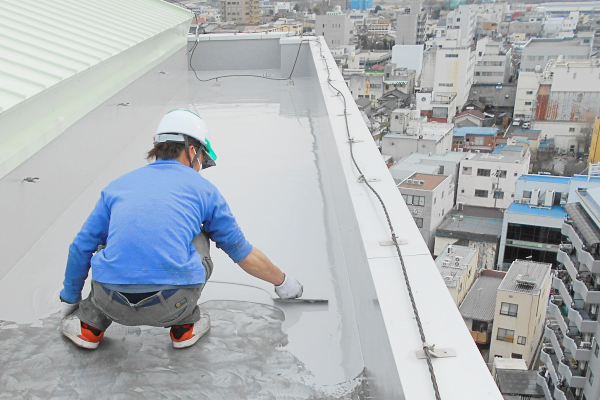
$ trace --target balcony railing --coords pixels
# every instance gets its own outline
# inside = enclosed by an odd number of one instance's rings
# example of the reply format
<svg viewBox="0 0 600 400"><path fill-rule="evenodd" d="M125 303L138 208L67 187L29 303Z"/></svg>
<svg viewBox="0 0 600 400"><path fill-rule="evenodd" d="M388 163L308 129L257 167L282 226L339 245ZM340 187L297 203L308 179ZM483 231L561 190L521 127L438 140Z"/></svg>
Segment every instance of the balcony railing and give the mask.
<svg viewBox="0 0 600 400"><path fill-rule="evenodd" d="M570 352L573 358L578 361L589 361L591 357L591 343L583 340L580 333L576 333L571 335L565 336L562 343L566 352Z"/></svg>
<svg viewBox="0 0 600 400"><path fill-rule="evenodd" d="M579 261L575 257L570 255L564 250L559 248L557 255L557 261L563 264L571 279L574 281L579 273Z"/></svg>
<svg viewBox="0 0 600 400"><path fill-rule="evenodd" d="M577 249L578 259L580 263L584 265L586 269L593 273L600 273L600 260L595 259L593 255L586 250L586 249L582 247Z"/></svg>
<svg viewBox="0 0 600 400"><path fill-rule="evenodd" d="M489 343L488 339L489 339L487 334L486 332L482 332L470 331L471 335L476 343L483 344Z"/></svg>
<svg viewBox="0 0 600 400"><path fill-rule="evenodd" d="M555 354L559 357L563 357L563 349L561 344L562 342L562 334L558 328L555 329L551 326L546 325L544 332L544 337L550 341ZM557 330L559 334L557 336Z"/></svg>
<svg viewBox="0 0 600 400"><path fill-rule="evenodd" d="M536 381L537 385L539 385L542 389L544 393L545 399L552 399L552 395L549 388L548 383L550 379L549 377L547 378L539 374L538 375Z"/></svg>
<svg viewBox="0 0 600 400"><path fill-rule="evenodd" d="M567 271L564 271L564 274L561 274L562 271L558 271L558 275L553 278L553 283L552 285L554 289L558 290L564 304L570 306L573 302L572 294L571 293L573 289L569 290L570 284L570 280L568 285L561 279L561 275L567 275Z"/></svg>
<svg viewBox="0 0 600 400"><path fill-rule="evenodd" d="M568 237L576 250L579 250L583 248L583 242L580 238L578 234L573 226L565 222L562 226L562 234Z"/></svg>
<svg viewBox="0 0 600 400"><path fill-rule="evenodd" d="M568 315L568 319L577 326L577 328L580 332L587 333L595 333L598 327L597 316L590 315L587 311L569 308Z"/></svg>
<svg viewBox="0 0 600 400"><path fill-rule="evenodd" d="M573 290L580 295L580 296L586 303L591 304L600 304L600 283L597 278L595 279L588 273L584 273L577 276L573 284Z"/></svg>
<svg viewBox="0 0 600 400"><path fill-rule="evenodd" d="M561 330L563 335L566 335L569 329L569 321L562 313L559 306L551 302L548 307L548 313L553 317Z"/></svg>
<svg viewBox="0 0 600 400"><path fill-rule="evenodd" d="M540 353L540 359L545 365L547 369L549 375L553 381L557 382L558 380L557 372L556 368L558 364L558 359L556 355L547 353L544 349Z"/></svg>

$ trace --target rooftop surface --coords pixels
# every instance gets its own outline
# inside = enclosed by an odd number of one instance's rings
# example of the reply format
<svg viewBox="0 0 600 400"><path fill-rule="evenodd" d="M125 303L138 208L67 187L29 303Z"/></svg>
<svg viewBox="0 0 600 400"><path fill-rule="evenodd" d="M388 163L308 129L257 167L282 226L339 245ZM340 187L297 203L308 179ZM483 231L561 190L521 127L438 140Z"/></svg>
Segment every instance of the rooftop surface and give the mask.
<svg viewBox="0 0 600 400"><path fill-rule="evenodd" d="M482 275L476 280L462 302L459 308L461 315L465 318L488 322L494 319L497 291L503 279L502 274L497 274L500 276L492 276Z"/></svg>
<svg viewBox="0 0 600 400"><path fill-rule="evenodd" d="M427 160L445 161L449 161L458 163L465 157L465 153L461 152L448 152L442 155L438 154L418 153L413 153L408 155L399 161L396 165L407 162L408 163L420 163Z"/></svg>
<svg viewBox="0 0 600 400"><path fill-rule="evenodd" d="M421 122L421 128L418 135L407 133L396 133L392 132L387 134L385 137L396 138L406 138L414 140L424 139L427 140L433 140L440 141L454 128L453 124L444 123L428 122Z"/></svg>
<svg viewBox="0 0 600 400"><path fill-rule="evenodd" d="M456 287L459 280L473 258L478 254L477 248L454 245L448 245L438 256L435 261L437 267L447 287ZM456 261L456 257L461 257L460 261Z"/></svg>
<svg viewBox="0 0 600 400"><path fill-rule="evenodd" d="M517 180L522 181L538 182L553 183L568 184L571 179L573 178L569 177L559 176L548 175L528 174L524 174Z"/></svg>
<svg viewBox="0 0 600 400"><path fill-rule="evenodd" d="M497 127L456 127L454 130L454 137L465 137L465 135L486 136L496 136L498 129Z"/></svg>
<svg viewBox="0 0 600 400"><path fill-rule="evenodd" d="M536 296L541 292L541 288L544 284L545 280L550 278L552 264L523 260L515 260L509 268L498 290L528 294ZM534 286L525 285L518 282L519 277L527 278L534 282Z"/></svg>
<svg viewBox="0 0 600 400"><path fill-rule="evenodd" d="M0 218L3 222L1 246L0 289L0 320L4 329L0 330L0 362L11 367L0 369L3 394L13 398L34 393L37 398L89 396L91 390L99 398L131 397L211 398L330 399L379 397L417 399L434 397L429 368L414 353L422 347L396 249L379 244L391 238L385 215L352 166L343 103L330 84L352 98L327 48L315 39L285 38L275 35L202 35L193 62L201 79L232 73L261 76L265 73L282 81L240 77L200 83L187 67L185 47L94 109L0 180ZM94 353L80 351L56 332L61 287L68 246L93 207L103 187L125 172L146 165L145 156L161 115L178 106L194 110L205 119L211 130L211 144L219 155L217 167L202 172L223 194L249 240L304 285L304 297L328 299L328 304L274 302L271 285L246 275L221 251L213 249L214 272L202 295L201 306L212 316L213 328L196 347L183 352L171 351L167 331L159 328L127 328L115 324L106 332L106 339ZM348 122L352 136L358 139L353 153L367 177L380 178L374 185L387 206L393 226L401 227L402 252L428 342L457 349L457 357L433 360L433 366L443 399L502 399L442 280L431 278L437 274L434 263L353 101L348 101ZM293 85L285 80L298 53ZM40 183L23 183L27 176L40 176ZM465 371L472 383L464 385ZM182 376L188 387L181 388Z"/></svg>
<svg viewBox="0 0 600 400"><path fill-rule="evenodd" d="M510 395L523 396L521 398L537 397L542 398L544 397L544 393L541 387L535 383L539 375L537 371L532 370L522 371L524 370L496 369L497 382L503 395Z"/></svg>
<svg viewBox="0 0 600 400"><path fill-rule="evenodd" d="M500 154L500 155L484 153L477 153L465 160L465 161L488 162L500 164L503 163L512 163L510 164L528 162L527 152L521 156L517 156L510 154Z"/></svg>
<svg viewBox="0 0 600 400"><path fill-rule="evenodd" d="M529 215L543 216L562 219L566 217L567 213L563 207L559 205L553 206L551 208L531 207L527 204L520 204L513 202L506 211L506 213L522 214Z"/></svg>
<svg viewBox="0 0 600 400"><path fill-rule="evenodd" d="M484 239L484 240L497 241L497 239L501 237L502 225L502 219L497 219L477 217L465 217L461 220L457 214L452 217L446 218L438 228L436 232L436 236L462 238L479 240Z"/></svg>
<svg viewBox="0 0 600 400"><path fill-rule="evenodd" d="M403 188L425 190L432 190L439 186L443 182L448 178L448 176L440 175L434 175L417 173L409 178L413 180L420 180L425 181L423 185L414 184L410 184L405 181L398 187Z"/></svg>

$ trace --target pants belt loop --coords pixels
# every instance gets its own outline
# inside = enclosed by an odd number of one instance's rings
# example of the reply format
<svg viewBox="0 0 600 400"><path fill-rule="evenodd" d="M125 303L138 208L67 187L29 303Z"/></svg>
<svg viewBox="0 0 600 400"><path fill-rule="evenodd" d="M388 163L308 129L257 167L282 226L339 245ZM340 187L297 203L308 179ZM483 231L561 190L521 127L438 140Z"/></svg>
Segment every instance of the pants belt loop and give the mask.
<svg viewBox="0 0 600 400"><path fill-rule="evenodd" d="M166 309L167 306L168 307L167 303L163 296L163 292L162 290L158 292L157 295L160 301Z"/></svg>

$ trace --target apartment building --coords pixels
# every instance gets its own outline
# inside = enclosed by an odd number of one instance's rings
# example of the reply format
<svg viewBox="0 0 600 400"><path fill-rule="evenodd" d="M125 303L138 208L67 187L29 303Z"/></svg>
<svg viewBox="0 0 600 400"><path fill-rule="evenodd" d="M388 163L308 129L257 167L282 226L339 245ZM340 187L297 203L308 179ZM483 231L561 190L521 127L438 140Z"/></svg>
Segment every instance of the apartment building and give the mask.
<svg viewBox="0 0 600 400"><path fill-rule="evenodd" d="M220 0L221 10L221 21L230 22L234 22L240 24L258 25L260 22L260 0Z"/></svg>
<svg viewBox="0 0 600 400"><path fill-rule="evenodd" d="M540 372L543 377L542 383L547 399L600 399L600 366L598 336L600 332L599 316L600 290L600 188L588 189L576 189L572 197L573 202L564 206L568 216L562 224L562 233L567 239L558 251L558 271L553 280L553 287L556 293L548 307L549 316L545 330L545 343L539 359L546 364Z"/></svg>
<svg viewBox="0 0 600 400"><path fill-rule="evenodd" d="M542 76L542 67L536 68L535 71L521 71L518 78L517 89L514 107L514 118L520 118L525 121L531 121L535 114L536 99Z"/></svg>
<svg viewBox="0 0 600 400"><path fill-rule="evenodd" d="M325 15L317 15L315 22L315 32L316 36L323 36L327 44L330 49L336 49L346 47L354 43L355 31L354 23L347 14L344 14L340 12L329 12Z"/></svg>
<svg viewBox="0 0 600 400"><path fill-rule="evenodd" d="M533 38L528 41L522 50L521 65L521 71L530 72L535 72L538 65L543 71L550 60L555 59L562 55L564 60L574 60L589 59L592 52L592 42L590 38L583 38L575 37L573 38Z"/></svg>
<svg viewBox="0 0 600 400"><path fill-rule="evenodd" d="M417 107L421 112L421 115L427 117L427 122L433 122L452 123L456 114L456 94L445 92L437 93L428 87L427 89L423 89L416 93Z"/></svg>
<svg viewBox="0 0 600 400"><path fill-rule="evenodd" d="M468 5L464 4L447 14L446 21L446 33L447 37L457 40L456 47L467 47L472 46L476 27L477 5ZM457 35L453 35L455 31Z"/></svg>
<svg viewBox="0 0 600 400"><path fill-rule="evenodd" d="M513 262L498 288L490 346L490 362L496 357L523 359L528 367L532 368L544 330L546 314L552 283L551 264L535 262L526 260L517 260Z"/></svg>
<svg viewBox="0 0 600 400"><path fill-rule="evenodd" d="M412 45L424 43L425 35L425 26L427 18L427 13L422 8L422 1L412 1L406 3L403 9L397 14L396 21L396 43L400 45Z"/></svg>
<svg viewBox="0 0 600 400"><path fill-rule="evenodd" d="M488 41L483 50L483 53L480 60L477 61L474 70L474 83L508 83L513 73L512 62L512 47L507 46L502 40L496 41Z"/></svg>
<svg viewBox="0 0 600 400"><path fill-rule="evenodd" d="M588 152L592 124L600 113L600 60L595 59L585 60L569 60L560 55L557 60L551 60L542 75L536 99L535 118L532 125L533 129L541 130L542 137L554 140L555 147L563 153L584 153Z"/></svg>
<svg viewBox="0 0 600 400"><path fill-rule="evenodd" d="M451 176L423 174L419 173L415 173L408 178L401 182L397 186L400 191L405 202L429 250L433 250L436 229L441 223L446 215L452 209L454 198L454 191L455 187Z"/></svg>
<svg viewBox="0 0 600 400"><path fill-rule="evenodd" d="M508 149L506 148L499 154L477 153L470 153L466 158L462 160L457 193L457 201L465 204L506 209L513 202L516 182L520 176L529 172L530 152L525 147L512 146ZM520 151L512 148L519 147Z"/></svg>
<svg viewBox="0 0 600 400"><path fill-rule="evenodd" d="M392 91L397 90L409 96L414 92L416 71L403 68L396 68L396 65L388 62L382 70L368 70L363 73L350 75L348 85L354 99L367 98L371 100L374 106L378 99Z"/></svg>
<svg viewBox="0 0 600 400"><path fill-rule="evenodd" d="M390 156L396 161L401 159L412 153L437 154L445 154L451 150L454 125L446 123L422 122L420 118L420 112L415 110L396 109L391 113L390 122L390 132L382 138L382 154Z"/></svg>
<svg viewBox="0 0 600 400"><path fill-rule="evenodd" d="M477 248L454 245L447 245L435 260L436 265L452 298L457 306L461 306L460 305L473 284L477 275L478 255Z"/></svg>

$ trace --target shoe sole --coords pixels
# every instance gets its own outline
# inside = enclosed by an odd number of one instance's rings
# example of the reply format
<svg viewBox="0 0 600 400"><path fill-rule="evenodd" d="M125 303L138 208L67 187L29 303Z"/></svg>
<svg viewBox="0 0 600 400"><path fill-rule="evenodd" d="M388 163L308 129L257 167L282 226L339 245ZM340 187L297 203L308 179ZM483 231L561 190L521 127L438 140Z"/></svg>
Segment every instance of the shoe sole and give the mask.
<svg viewBox="0 0 600 400"><path fill-rule="evenodd" d="M97 348L99 344L99 342L92 342L86 341L82 339L77 336L63 331L62 333L75 344L80 347L87 349L93 350Z"/></svg>
<svg viewBox="0 0 600 400"><path fill-rule="evenodd" d="M191 338L187 340L182 342L178 342L172 341L173 345L174 348L179 349L190 347L197 343L199 339L207 333L210 328L210 324L204 331L199 333Z"/></svg>

